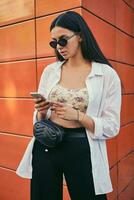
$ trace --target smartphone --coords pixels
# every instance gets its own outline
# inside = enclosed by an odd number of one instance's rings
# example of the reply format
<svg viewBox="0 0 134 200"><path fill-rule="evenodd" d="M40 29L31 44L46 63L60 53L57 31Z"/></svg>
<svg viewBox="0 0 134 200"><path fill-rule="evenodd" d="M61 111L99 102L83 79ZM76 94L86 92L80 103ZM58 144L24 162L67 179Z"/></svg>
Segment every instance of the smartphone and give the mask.
<svg viewBox="0 0 134 200"><path fill-rule="evenodd" d="M34 98L38 98L45 99L45 97L41 94L37 92L30 92L30 95Z"/></svg>

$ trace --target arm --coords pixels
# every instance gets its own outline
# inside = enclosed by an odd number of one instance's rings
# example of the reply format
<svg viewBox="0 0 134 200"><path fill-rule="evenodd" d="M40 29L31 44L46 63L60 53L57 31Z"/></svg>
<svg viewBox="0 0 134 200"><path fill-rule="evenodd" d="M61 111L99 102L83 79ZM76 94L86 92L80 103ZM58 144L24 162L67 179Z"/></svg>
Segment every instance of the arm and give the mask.
<svg viewBox="0 0 134 200"><path fill-rule="evenodd" d="M95 124L93 119L89 116L82 112L78 111L77 112L77 118L78 120L82 125L93 133L94 133L95 129Z"/></svg>
<svg viewBox="0 0 134 200"><path fill-rule="evenodd" d="M37 99L36 101L35 99L35 109L33 117L33 123L34 123L42 119L44 119L48 117L49 114L50 116L50 112L48 112L49 105L46 105L46 107L46 111L45 108L44 110L45 106L44 105L44 109L43 107L42 106L42 111L40 111L37 109L38 105L36 104L39 99ZM45 97L46 92L47 82L48 74L49 70L48 67L45 67L45 68L41 76L39 84L38 91L39 93L44 95ZM40 102L43 104L46 102Z"/></svg>
<svg viewBox="0 0 134 200"><path fill-rule="evenodd" d="M46 118L46 114L48 113L41 113L37 111L37 116L36 116L38 121L39 121Z"/></svg>
<svg viewBox="0 0 134 200"><path fill-rule="evenodd" d="M110 83L106 97L104 107L102 111L102 113L100 117L93 116L87 115L83 116L83 113L80 113L80 120L81 124L89 130L89 134L92 138L93 139L108 139L113 137L117 135L119 131L120 127L120 119L121 101L121 87L120 80L117 75L116 75Z"/></svg>

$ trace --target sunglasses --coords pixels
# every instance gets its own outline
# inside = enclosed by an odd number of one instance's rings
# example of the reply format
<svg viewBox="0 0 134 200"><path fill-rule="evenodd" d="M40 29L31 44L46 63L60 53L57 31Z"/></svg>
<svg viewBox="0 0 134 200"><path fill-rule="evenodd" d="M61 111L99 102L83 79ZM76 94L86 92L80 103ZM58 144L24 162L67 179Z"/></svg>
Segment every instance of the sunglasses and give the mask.
<svg viewBox="0 0 134 200"><path fill-rule="evenodd" d="M58 44L63 47L65 47L67 45L68 41L69 40L74 36L78 34L76 33L70 36L71 37L64 38L64 37L59 39L58 41L56 40L51 41L49 44L52 48L56 49L57 48L57 44Z"/></svg>

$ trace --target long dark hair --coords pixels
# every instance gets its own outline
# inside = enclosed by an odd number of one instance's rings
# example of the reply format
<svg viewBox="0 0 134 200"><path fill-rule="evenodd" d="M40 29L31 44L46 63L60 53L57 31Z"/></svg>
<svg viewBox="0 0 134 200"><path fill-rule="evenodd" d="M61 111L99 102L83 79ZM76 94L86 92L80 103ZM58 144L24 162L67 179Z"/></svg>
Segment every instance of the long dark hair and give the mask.
<svg viewBox="0 0 134 200"><path fill-rule="evenodd" d="M107 64L112 67L112 66L107 59L106 59L98 45L91 31L86 22L82 17L81 15L73 11L68 11L60 15L52 22L50 27L50 31L55 27L57 26L68 29L74 32L79 33L82 39L81 44L80 42L82 54L85 59L91 62L91 61L95 61L100 63ZM55 51L57 59L58 60L62 61L65 60L59 53L56 49Z"/></svg>

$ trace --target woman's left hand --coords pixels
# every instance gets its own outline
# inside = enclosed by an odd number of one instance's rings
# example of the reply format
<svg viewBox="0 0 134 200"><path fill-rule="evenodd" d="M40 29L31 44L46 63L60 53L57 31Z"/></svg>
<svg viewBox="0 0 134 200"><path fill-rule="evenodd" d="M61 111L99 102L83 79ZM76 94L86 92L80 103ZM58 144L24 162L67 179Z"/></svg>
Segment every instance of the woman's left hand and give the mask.
<svg viewBox="0 0 134 200"><path fill-rule="evenodd" d="M73 108L69 105L67 105L63 103L58 102L54 102L53 105L52 107L51 105L51 110L55 111L56 115L60 118L64 119L65 120L77 120L77 110Z"/></svg>

